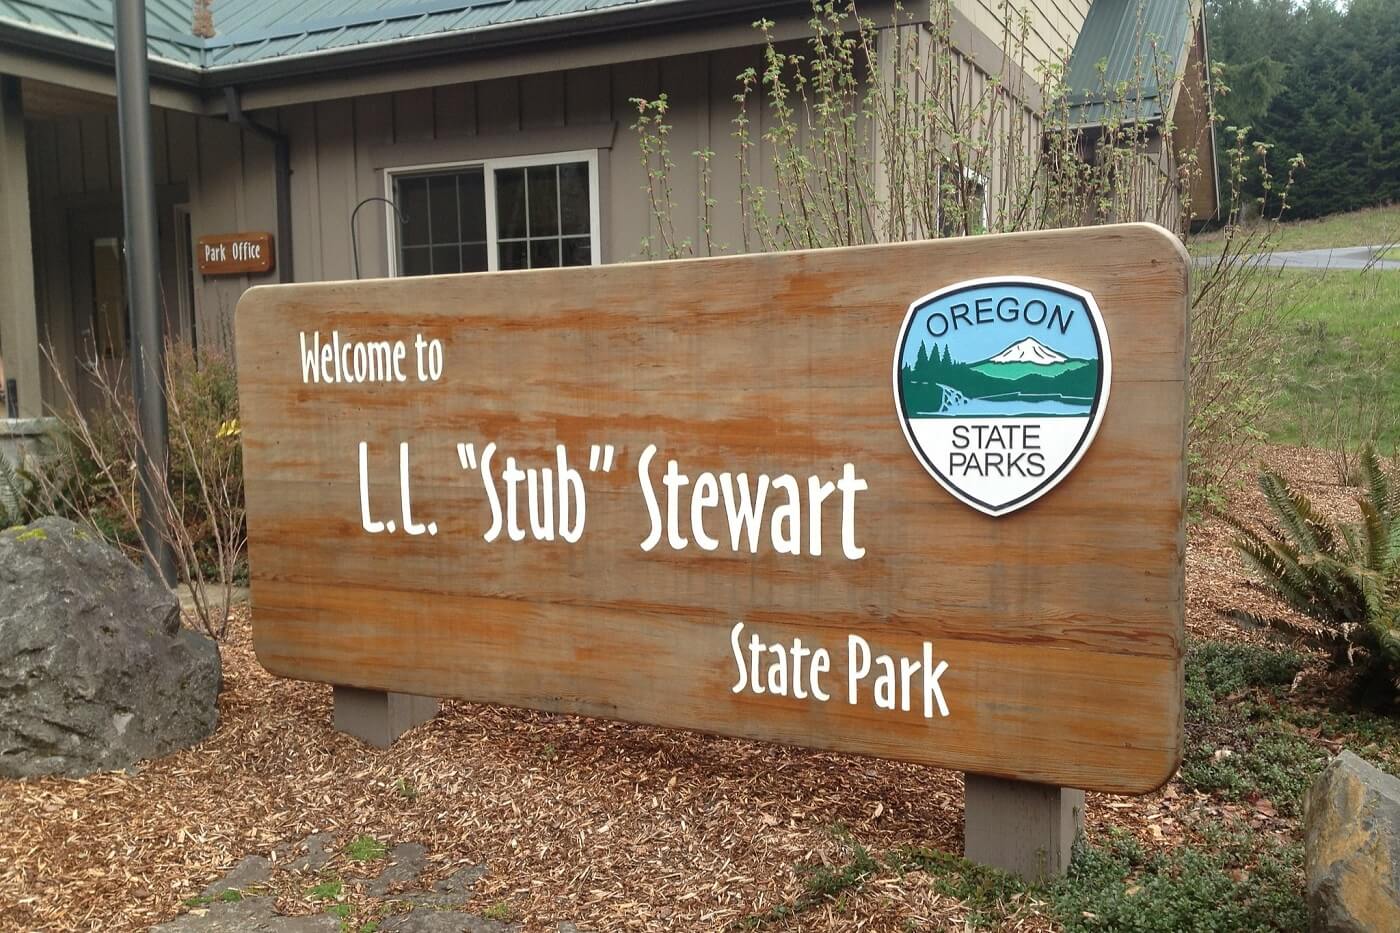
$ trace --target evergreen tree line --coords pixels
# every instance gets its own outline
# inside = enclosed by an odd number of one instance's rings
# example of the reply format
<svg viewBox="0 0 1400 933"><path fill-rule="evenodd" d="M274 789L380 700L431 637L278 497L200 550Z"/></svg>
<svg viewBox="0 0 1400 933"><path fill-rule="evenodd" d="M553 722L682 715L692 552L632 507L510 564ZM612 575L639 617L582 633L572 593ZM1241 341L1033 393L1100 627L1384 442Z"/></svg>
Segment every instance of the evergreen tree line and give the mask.
<svg viewBox="0 0 1400 933"><path fill-rule="evenodd" d="M948 346L927 348L921 343L914 362L901 365L901 378L906 404L913 411L938 412L942 399L942 384L955 389L969 398L1003 398L1021 393L1026 395L1089 398L1095 393L1098 376L1098 364L1090 361L1071 361L1075 365L1054 369L1052 374L1027 373L1016 378L1008 378L987 374L976 369L977 363L960 362L953 360Z"/></svg>
<svg viewBox="0 0 1400 933"><path fill-rule="evenodd" d="M1307 168L1299 173L1289 199L1289 216L1312 217L1400 200L1400 0L1352 0L1345 2L1274 0L1208 0L1207 40L1228 92L1217 102L1223 129L1216 136L1223 149L1235 136L1223 126L1251 126L1250 138L1273 146L1271 161L1277 166L1296 153L1303 155Z"/></svg>
<svg viewBox="0 0 1400 933"><path fill-rule="evenodd" d="M940 354L938 343L934 344L931 353L921 342L913 368L913 372L918 378L934 381L939 380L953 370L954 364L948 346L943 347Z"/></svg>

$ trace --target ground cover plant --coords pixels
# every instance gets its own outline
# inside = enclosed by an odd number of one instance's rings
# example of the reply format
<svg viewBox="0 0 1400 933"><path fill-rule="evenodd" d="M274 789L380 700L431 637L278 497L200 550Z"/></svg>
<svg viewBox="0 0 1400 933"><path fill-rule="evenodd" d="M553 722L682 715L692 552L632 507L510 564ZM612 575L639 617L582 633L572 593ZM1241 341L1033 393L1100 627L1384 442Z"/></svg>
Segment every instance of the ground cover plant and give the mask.
<svg viewBox="0 0 1400 933"><path fill-rule="evenodd" d="M138 930L183 911L218 907L191 899L246 854L267 854L314 831L331 833L331 862L310 872L280 867L265 886L239 895L273 898L283 914L334 914L351 930L385 920L393 898L370 896L359 879L378 870L398 842L421 842L428 850L428 882L478 863L486 869L465 907L552 933L563 919L587 929L898 931L960 928L1033 930L1180 929L1302 929L1299 794L1330 755L1345 746L1388 769L1400 770L1400 732L1395 719L1352 704L1344 680L1309 643L1243 622L1237 612L1291 617L1289 608L1252 586L1230 548L1232 529L1213 517L1192 527L1188 549L1186 760L1180 774L1158 793L1139 798L1089 795L1086 836L1069 877L1049 885L1029 886L960 860L961 783L957 775L928 768L605 722L447 702L443 715L380 752L333 731L328 687L274 679L256 664L243 608L221 648L226 678L219 731L202 745L125 773L0 785L0 809L12 816L0 845L0 899L23 928L78 928L100 908L108 929ZM1325 455L1291 448L1267 448L1271 464L1336 520L1354 520L1352 491L1333 485ZM1231 492L1236 510L1263 513L1263 493L1248 486Z"/></svg>

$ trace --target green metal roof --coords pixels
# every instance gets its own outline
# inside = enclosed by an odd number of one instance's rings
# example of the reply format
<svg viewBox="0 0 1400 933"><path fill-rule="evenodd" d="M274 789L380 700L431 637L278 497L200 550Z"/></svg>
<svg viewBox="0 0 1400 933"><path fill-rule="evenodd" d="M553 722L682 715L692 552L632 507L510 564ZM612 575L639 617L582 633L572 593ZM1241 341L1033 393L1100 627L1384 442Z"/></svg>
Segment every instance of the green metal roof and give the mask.
<svg viewBox="0 0 1400 933"><path fill-rule="evenodd" d="M1185 64L1194 13L1190 0L1094 0L1072 53L1067 76L1072 121L1079 125L1093 126L1114 119L1152 121L1162 117L1163 95L1169 95Z"/></svg>
<svg viewBox="0 0 1400 933"><path fill-rule="evenodd" d="M537 19L594 13L613 7L655 4L657 0L423 0L311 0L295 3L282 0L220 0L215 6L215 23L221 34L205 42L205 67L221 67L271 58L334 50L357 45L400 41L446 33L478 31Z"/></svg>
<svg viewBox="0 0 1400 933"><path fill-rule="evenodd" d="M192 3L188 0L146 0L150 56L187 68L201 71L373 45L492 30L533 21L583 16L623 7L706 6L693 0L217 0L211 5L216 36L205 40L191 34ZM88 45L113 46L113 0L0 0L0 24Z"/></svg>

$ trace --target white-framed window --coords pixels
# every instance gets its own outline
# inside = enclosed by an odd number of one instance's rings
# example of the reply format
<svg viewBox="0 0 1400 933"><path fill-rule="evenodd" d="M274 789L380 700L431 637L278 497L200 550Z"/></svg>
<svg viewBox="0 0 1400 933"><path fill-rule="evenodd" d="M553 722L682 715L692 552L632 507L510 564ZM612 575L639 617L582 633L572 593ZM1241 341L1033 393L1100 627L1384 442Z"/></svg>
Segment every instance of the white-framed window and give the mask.
<svg viewBox="0 0 1400 933"><path fill-rule="evenodd" d="M586 150L533 156L397 167L385 170L385 195L398 209L397 217L387 205L390 275L399 276L601 264L597 151Z"/></svg>

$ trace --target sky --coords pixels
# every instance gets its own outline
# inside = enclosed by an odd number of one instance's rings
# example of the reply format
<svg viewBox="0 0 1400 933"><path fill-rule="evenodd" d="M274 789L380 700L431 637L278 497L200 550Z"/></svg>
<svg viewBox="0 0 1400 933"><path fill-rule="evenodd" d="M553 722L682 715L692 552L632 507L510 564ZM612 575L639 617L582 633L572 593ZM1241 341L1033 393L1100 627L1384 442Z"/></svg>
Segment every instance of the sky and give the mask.
<svg viewBox="0 0 1400 933"><path fill-rule="evenodd" d="M916 312L902 352L903 363L912 363L917 356L920 339L928 348L936 343L941 347L951 345L953 360L960 362L976 362L987 359L1027 336L1032 336L1045 346L1067 357L1083 359L1096 359L1098 354L1092 323L1086 309L1078 298L1038 286L1026 284L987 284L942 297L922 307ZM1052 313L1057 304L1062 308L1062 318L1069 318L1068 332L1062 333L1058 319L1051 327L1049 316L1037 325L1028 324L1018 313L1016 321L1009 323L998 320L995 311L1000 300L1008 296L1016 299L1016 308L1023 309L1034 299L1044 300ZM935 337L928 328L929 320L941 312L944 320L952 321L952 306L968 304L971 324L960 321L941 336ZM977 324L973 303L978 297L992 299L992 323ZM1038 320L1041 309L1034 307L1031 317ZM939 331L945 325L935 319L934 330Z"/></svg>

